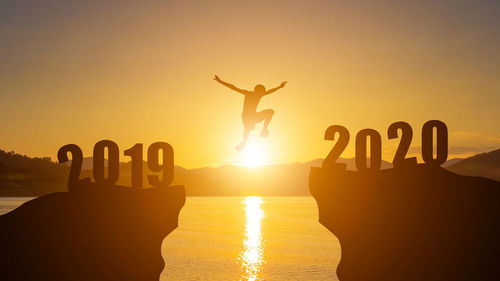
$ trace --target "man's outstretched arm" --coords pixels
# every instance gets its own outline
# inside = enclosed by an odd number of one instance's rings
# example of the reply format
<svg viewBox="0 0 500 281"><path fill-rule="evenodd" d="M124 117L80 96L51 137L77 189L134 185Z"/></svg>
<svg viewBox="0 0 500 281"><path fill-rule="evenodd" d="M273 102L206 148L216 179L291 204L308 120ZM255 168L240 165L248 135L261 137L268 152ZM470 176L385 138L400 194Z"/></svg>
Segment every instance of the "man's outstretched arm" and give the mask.
<svg viewBox="0 0 500 281"><path fill-rule="evenodd" d="M286 85L287 82L285 81L283 82L277 87L271 89L266 92L266 96L268 94L270 94L282 88Z"/></svg>
<svg viewBox="0 0 500 281"><path fill-rule="evenodd" d="M229 83L223 81L216 75L215 74L214 80L229 88L242 94L248 94L248 91L246 90L241 89Z"/></svg>

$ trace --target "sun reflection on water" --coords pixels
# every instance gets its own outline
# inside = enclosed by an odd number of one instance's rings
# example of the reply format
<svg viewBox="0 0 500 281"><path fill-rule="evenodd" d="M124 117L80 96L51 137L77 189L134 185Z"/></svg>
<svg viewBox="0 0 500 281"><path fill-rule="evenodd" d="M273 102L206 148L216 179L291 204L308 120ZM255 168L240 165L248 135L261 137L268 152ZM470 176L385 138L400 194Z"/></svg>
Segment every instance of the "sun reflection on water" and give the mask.
<svg viewBox="0 0 500 281"><path fill-rule="evenodd" d="M246 198L244 202L245 206L246 224L242 251L240 255L240 259L242 263L242 274L241 281L254 281L261 280L261 274L263 262L263 245L261 227L261 221L264 216L264 212L260 207L263 201L260 197L251 196Z"/></svg>

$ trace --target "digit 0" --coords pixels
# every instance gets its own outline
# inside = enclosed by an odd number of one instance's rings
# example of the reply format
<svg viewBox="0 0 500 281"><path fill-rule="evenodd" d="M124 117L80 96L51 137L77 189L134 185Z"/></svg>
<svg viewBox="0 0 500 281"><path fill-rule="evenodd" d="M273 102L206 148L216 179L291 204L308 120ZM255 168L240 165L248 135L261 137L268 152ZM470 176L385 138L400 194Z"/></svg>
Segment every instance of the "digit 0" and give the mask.
<svg viewBox="0 0 500 281"><path fill-rule="evenodd" d="M95 144L93 154L93 173L94 179L96 183L113 184L118 180L119 174L119 150L117 144L112 141L108 140L102 140ZM108 174L106 179L105 175L105 148L109 149L108 150Z"/></svg>
<svg viewBox="0 0 500 281"><path fill-rule="evenodd" d="M422 157L425 163L431 165L440 165L446 162L448 154L448 132L446 124L441 121L437 120L430 120L423 125L422 132ZM434 158L433 148L434 134L434 128L436 128L437 135L436 142L436 157Z"/></svg>
<svg viewBox="0 0 500 281"><path fill-rule="evenodd" d="M372 172L380 170L381 166L381 137L379 133L375 130L371 129L364 129L359 131L356 137L356 145L355 152L356 156L355 159L357 168L359 172ZM367 138L370 137L370 165L371 166L367 167Z"/></svg>

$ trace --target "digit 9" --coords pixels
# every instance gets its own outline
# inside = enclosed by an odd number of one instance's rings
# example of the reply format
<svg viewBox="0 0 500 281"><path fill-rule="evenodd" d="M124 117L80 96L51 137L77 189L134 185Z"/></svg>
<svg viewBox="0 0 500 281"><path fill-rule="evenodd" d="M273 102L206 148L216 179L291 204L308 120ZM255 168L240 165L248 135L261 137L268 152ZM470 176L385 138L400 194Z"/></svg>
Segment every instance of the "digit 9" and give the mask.
<svg viewBox="0 0 500 281"><path fill-rule="evenodd" d="M168 186L172 183L173 179L174 167L174 158L173 149L171 145L167 143L163 142L157 142L150 145L148 149L147 156L147 162L149 169L153 172L158 173L162 173L162 178L158 175L148 175L148 181L152 186L157 187L164 187ZM160 150L162 153L162 160L160 165Z"/></svg>

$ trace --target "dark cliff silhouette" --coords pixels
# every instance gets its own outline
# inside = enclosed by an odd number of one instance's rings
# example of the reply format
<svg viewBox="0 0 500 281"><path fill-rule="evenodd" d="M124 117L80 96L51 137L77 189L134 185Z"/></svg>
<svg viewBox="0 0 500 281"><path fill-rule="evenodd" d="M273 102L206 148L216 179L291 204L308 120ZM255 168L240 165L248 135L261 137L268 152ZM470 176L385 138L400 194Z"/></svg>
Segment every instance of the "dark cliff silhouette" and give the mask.
<svg viewBox="0 0 500 281"><path fill-rule="evenodd" d="M315 197L319 210L319 221L339 238L342 250L342 256L336 273L341 281L399 280L500 280L500 260L498 254L500 250L500 183L489 179L457 175L438 166L421 165L411 165L369 173L362 173L338 169L312 168L309 181L311 194Z"/></svg>
<svg viewBox="0 0 500 281"><path fill-rule="evenodd" d="M185 189L181 186L175 186L145 189L139 189L114 185L100 185L86 181L76 186L69 192L51 193L27 202L9 213L0 216L0 280L108 280L134 280L141 281L158 280L165 265L160 251L163 239L178 226L178 214L185 201Z"/></svg>

